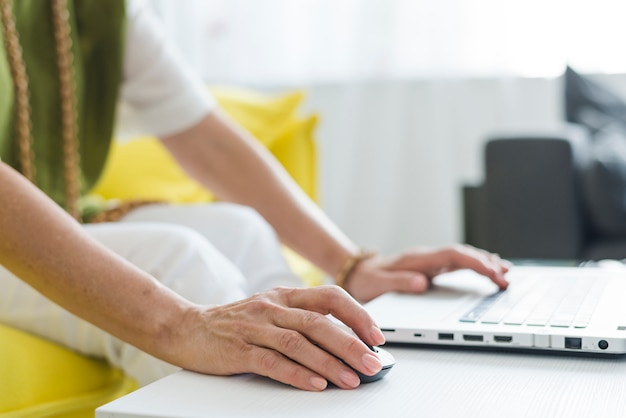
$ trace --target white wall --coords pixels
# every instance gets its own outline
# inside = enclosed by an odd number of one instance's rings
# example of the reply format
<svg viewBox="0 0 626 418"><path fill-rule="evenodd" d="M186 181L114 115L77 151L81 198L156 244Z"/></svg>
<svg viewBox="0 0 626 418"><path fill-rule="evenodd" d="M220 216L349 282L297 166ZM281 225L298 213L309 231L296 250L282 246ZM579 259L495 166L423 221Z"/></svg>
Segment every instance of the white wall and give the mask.
<svg viewBox="0 0 626 418"><path fill-rule="evenodd" d="M463 240L461 184L481 182L483 170L483 147L486 140L496 132L544 132L563 122L563 87L561 78L510 78L506 79L439 79L318 85L310 87L306 109L320 113L321 121L317 134L320 150L320 186L322 205L334 221L360 245L386 252L418 245L442 245ZM592 77L626 98L626 75L601 75Z"/></svg>
<svg viewBox="0 0 626 418"><path fill-rule="evenodd" d="M321 121L317 134L320 150L320 190L322 205L333 220L360 245L386 252L417 245L441 245L462 240L461 184L481 181L483 144L489 135L499 130L538 129L555 125L561 120L561 79L480 79L458 80L441 79L386 82L366 82L347 85L319 85L310 87L306 109L320 113Z"/></svg>

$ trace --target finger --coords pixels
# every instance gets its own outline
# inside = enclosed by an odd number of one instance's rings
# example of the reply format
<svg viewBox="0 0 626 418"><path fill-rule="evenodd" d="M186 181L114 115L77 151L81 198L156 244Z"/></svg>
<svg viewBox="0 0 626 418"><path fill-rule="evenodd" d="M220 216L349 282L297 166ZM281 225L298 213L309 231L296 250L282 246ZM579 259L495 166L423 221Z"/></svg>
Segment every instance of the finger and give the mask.
<svg viewBox="0 0 626 418"><path fill-rule="evenodd" d="M319 287L304 289L283 289L283 293L287 300L287 306L319 313L324 315L331 314L351 329L367 344L372 346L384 344L385 339L379 328L371 317L361 305L344 290L336 286L317 286Z"/></svg>
<svg viewBox="0 0 626 418"><path fill-rule="evenodd" d="M251 367L251 372L258 374L303 390L314 391L320 391L325 389L328 383L326 379L308 368L293 361L275 350L261 347L255 347L251 352L252 359L249 363Z"/></svg>
<svg viewBox="0 0 626 418"><path fill-rule="evenodd" d="M514 264L505 259L502 259L499 255L495 254L488 254L488 256L491 262L497 265L501 270L503 274L505 274L510 270L513 265Z"/></svg>
<svg viewBox="0 0 626 418"><path fill-rule="evenodd" d="M444 272L467 268L475 271L491 279L500 289L504 289L509 285L504 276L507 271L500 262L495 262L491 254L483 250L480 250L468 245L455 245L430 252L412 252L406 253L393 261L392 268L398 270L407 270L420 271L427 274L431 277Z"/></svg>
<svg viewBox="0 0 626 418"><path fill-rule="evenodd" d="M493 261L489 256L474 248L469 246L458 246L452 248L447 251L447 256L457 268L468 268L491 279L499 288L504 289L508 288L508 282L504 276L505 272L500 264Z"/></svg>
<svg viewBox="0 0 626 418"><path fill-rule="evenodd" d="M376 374L382 367L381 362L368 347L363 344L359 339L352 336L348 345L340 346L337 335L333 336L327 333L320 337L320 343L314 344L299 333L292 330L284 329L276 331L273 335L269 335L268 345L276 351L295 363L304 367L312 373L308 381L315 382L314 377L319 376L333 383L341 389L353 389L360 384L359 376L347 365L361 352L370 357L367 367L363 367L361 359L357 360L357 364L352 367L359 368L360 372L369 375ZM279 379L289 380L292 376L272 375ZM320 344L326 344L332 348L322 348ZM335 326L333 326L341 333L346 333Z"/></svg>
<svg viewBox="0 0 626 418"><path fill-rule="evenodd" d="M468 247L476 250L481 252L485 256L489 258L489 260L500 267L504 273L508 272L513 265L510 261L501 258L499 254L487 251L486 250L467 245Z"/></svg>
<svg viewBox="0 0 626 418"><path fill-rule="evenodd" d="M379 272L380 278L376 280L371 280L364 285L361 285L359 291L359 299L363 302L367 302L387 292L396 292L416 294L423 293L428 289L430 282L427 276L419 272L392 270Z"/></svg>
<svg viewBox="0 0 626 418"><path fill-rule="evenodd" d="M387 274L380 282L383 286L381 294L390 291L408 293L423 293L428 289L430 282L425 274L408 271L394 271Z"/></svg>
<svg viewBox="0 0 626 418"><path fill-rule="evenodd" d="M512 263L507 260L502 259L499 254L493 253L485 250L481 250L475 249L478 251L487 259L498 276L499 275L506 283L507 286L509 282L504 279L504 276L509 270L512 267ZM469 248L474 248L473 246Z"/></svg>
<svg viewBox="0 0 626 418"><path fill-rule="evenodd" d="M308 367L343 388L351 388L358 384L358 377L342 363L337 361L337 357L362 373L368 375L373 375L381 370L382 364L376 355L371 351L369 347L353 334L321 314L309 311L292 310L273 318L273 322L283 329L271 337L269 344L290 358ZM312 340L316 345L311 344Z"/></svg>

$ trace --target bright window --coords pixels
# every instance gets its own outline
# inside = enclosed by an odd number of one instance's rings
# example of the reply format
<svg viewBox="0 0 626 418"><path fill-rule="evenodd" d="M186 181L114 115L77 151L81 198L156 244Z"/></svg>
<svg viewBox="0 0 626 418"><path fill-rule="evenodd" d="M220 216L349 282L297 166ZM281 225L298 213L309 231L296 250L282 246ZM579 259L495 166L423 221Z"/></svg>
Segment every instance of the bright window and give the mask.
<svg viewBox="0 0 626 418"><path fill-rule="evenodd" d="M626 73L626 56L624 52L626 4L623 0L274 0L187 0L180 2L165 0L150 0L175 40L190 60L208 80L247 83L299 83L364 79L385 79L399 77L523 75L528 76L555 76L562 73L566 62L583 72Z"/></svg>

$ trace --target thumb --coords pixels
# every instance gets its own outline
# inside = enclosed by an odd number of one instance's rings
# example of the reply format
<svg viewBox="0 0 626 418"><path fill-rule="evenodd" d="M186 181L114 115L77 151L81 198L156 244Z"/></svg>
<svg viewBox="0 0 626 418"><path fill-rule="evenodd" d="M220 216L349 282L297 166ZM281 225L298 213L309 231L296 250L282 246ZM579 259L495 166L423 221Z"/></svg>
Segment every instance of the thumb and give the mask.
<svg viewBox="0 0 626 418"><path fill-rule="evenodd" d="M384 292L389 292L389 291L405 293L423 293L428 289L429 281L427 277L423 274L410 271L391 271L387 276L383 282L385 287Z"/></svg>

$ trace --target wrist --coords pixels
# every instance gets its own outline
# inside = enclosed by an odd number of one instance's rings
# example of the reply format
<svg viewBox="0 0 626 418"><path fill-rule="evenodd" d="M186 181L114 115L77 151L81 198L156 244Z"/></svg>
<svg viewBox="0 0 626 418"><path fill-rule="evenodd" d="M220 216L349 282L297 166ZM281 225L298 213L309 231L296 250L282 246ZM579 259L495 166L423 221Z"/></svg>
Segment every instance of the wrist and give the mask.
<svg viewBox="0 0 626 418"><path fill-rule="evenodd" d="M354 273L360 264L365 260L375 256L376 252L360 249L357 254L349 256L343 263L340 268L335 275L335 282L337 286L341 287L347 291L348 284Z"/></svg>
<svg viewBox="0 0 626 418"><path fill-rule="evenodd" d="M179 367L197 370L198 364L198 360L195 356L197 347L192 347L196 342L202 327L206 322L207 311L213 307L207 306L203 306L190 303L174 314L168 316L166 323L162 326L154 341L154 353L150 353L166 361Z"/></svg>

